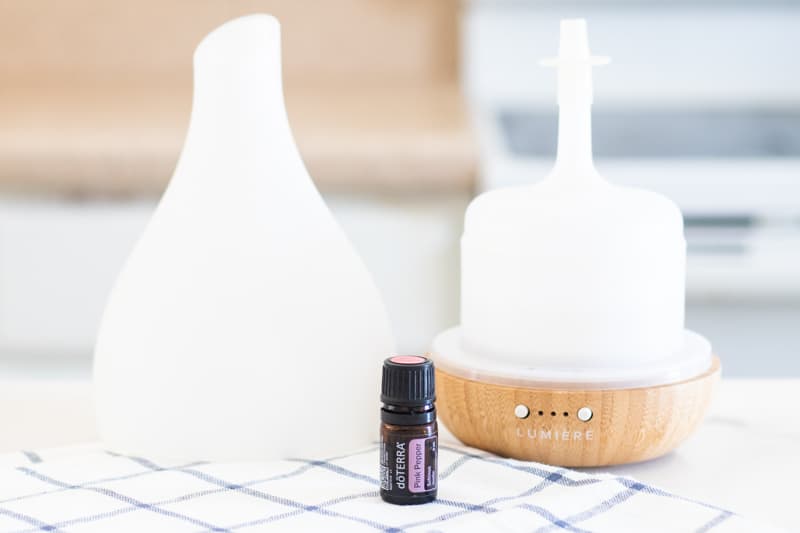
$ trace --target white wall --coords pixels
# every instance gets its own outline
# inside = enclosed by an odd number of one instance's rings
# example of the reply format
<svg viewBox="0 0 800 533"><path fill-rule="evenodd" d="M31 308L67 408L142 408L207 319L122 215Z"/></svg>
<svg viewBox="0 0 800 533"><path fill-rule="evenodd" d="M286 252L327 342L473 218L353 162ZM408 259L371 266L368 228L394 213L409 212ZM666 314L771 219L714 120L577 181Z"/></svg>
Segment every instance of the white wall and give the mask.
<svg viewBox="0 0 800 533"><path fill-rule="evenodd" d="M611 66L595 69L596 102L626 105L642 102L690 102L717 105L732 102L753 101L768 105L800 99L800 70L796 53L800 48L800 5L783 2L552 2L532 1L522 2L472 1L464 19L464 78L471 98L478 102L536 103L554 108L555 96L554 70L538 66L538 59L557 55L559 18L582 17L588 21L590 43L594 54L612 56Z"/></svg>

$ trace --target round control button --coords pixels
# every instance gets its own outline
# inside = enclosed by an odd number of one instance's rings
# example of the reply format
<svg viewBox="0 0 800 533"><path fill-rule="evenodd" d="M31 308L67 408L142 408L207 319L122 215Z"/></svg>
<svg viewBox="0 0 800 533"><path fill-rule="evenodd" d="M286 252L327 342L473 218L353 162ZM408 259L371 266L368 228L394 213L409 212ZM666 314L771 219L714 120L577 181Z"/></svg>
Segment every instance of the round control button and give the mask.
<svg viewBox="0 0 800 533"><path fill-rule="evenodd" d="M528 417L530 413L530 411L528 407L522 404L519 404L515 407L514 412L515 416L520 419L524 419Z"/></svg>
<svg viewBox="0 0 800 533"><path fill-rule="evenodd" d="M587 422L593 417L593 413L590 407L581 407L577 412L577 416L580 421Z"/></svg>

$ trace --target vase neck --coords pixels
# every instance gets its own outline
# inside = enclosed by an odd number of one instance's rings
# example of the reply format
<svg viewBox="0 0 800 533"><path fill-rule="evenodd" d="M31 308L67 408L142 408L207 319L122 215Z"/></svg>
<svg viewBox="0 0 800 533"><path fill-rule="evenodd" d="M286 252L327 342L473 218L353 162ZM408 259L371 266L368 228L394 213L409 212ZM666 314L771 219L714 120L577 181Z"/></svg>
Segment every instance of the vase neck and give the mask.
<svg viewBox="0 0 800 533"><path fill-rule="evenodd" d="M558 128L558 144L555 168L556 172L574 175L584 175L594 172L592 149L591 104L587 102L573 103L560 106Z"/></svg>

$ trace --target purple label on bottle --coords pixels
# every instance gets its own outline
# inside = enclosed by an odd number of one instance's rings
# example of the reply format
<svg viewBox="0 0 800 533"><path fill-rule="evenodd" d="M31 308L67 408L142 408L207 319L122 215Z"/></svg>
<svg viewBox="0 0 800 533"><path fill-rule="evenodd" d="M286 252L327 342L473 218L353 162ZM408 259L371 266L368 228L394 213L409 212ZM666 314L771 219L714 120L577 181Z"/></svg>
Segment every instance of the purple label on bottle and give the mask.
<svg viewBox="0 0 800 533"><path fill-rule="evenodd" d="M380 449L380 478L382 491L400 496L404 494L422 495L437 490L437 464L438 442L437 436L411 439L399 438L386 438L382 433Z"/></svg>
<svg viewBox="0 0 800 533"><path fill-rule="evenodd" d="M416 493L423 492L430 489L426 489L426 442L431 439L414 439L409 442L409 491Z"/></svg>

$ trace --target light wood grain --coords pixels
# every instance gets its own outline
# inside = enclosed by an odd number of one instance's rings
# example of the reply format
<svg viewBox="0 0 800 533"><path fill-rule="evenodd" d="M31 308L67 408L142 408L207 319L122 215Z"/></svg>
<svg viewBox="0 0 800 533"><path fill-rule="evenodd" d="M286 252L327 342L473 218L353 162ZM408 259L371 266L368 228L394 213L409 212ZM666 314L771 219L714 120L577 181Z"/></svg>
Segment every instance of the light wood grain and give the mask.
<svg viewBox="0 0 800 533"><path fill-rule="evenodd" d="M715 357L711 368L705 373L693 379L673 384L645 388L585 391L537 389L480 383L452 375L437 369L437 408L440 419L453 434L466 444L504 456L562 466L601 466L642 461L660 456L672 450L691 434L705 416L720 375L720 360ZM587 422L582 422L576 416L578 409L588 405L595 415ZM521 404L530 408L530 416L525 419L516 418L514 408Z"/></svg>
<svg viewBox="0 0 800 533"><path fill-rule="evenodd" d="M93 195L160 194L174 169L188 124L192 90L192 56L195 46L211 29L236 16L259 12L273 13L281 21L284 81L288 113L300 151L315 181L322 189L389 192L470 191L477 166L475 146L458 78L458 0L143 0L135 3L121 0L0 0L0 191Z"/></svg>
<svg viewBox="0 0 800 533"><path fill-rule="evenodd" d="M188 125L191 100L191 87L136 89L98 86L70 91L52 91L44 89L0 87L0 190L9 191L87 195L161 194L174 169ZM286 87L287 109L294 136L309 172L321 190L418 193L439 192L469 192L475 175L477 153L460 92L456 84L421 87L365 87L354 93L345 87Z"/></svg>
<svg viewBox="0 0 800 533"><path fill-rule="evenodd" d="M177 79L182 84L191 80L191 56L196 45L210 31L227 20L252 13L271 13L281 21L284 71L287 81L339 82L424 83L457 80L459 0L138 0L0 0L0 85L12 80L41 79L77 83L106 80L151 83L154 77L162 80Z"/></svg>

